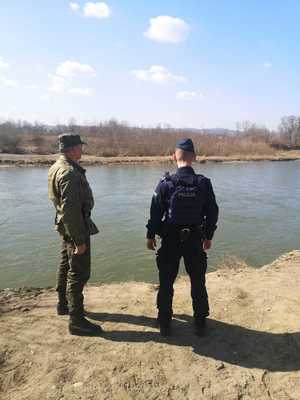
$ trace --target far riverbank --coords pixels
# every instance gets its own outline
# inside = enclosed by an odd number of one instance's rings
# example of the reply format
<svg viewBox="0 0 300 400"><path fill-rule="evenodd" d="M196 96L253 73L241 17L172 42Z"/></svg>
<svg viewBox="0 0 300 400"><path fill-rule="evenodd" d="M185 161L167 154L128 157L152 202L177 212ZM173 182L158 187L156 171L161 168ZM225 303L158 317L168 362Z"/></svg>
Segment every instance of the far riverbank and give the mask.
<svg viewBox="0 0 300 400"><path fill-rule="evenodd" d="M197 162L201 163L212 162L216 163L219 162L246 162L269 161L294 161L300 159L300 151L290 151L280 152L270 155L243 155L221 156L197 156ZM82 158L82 164L87 165L102 165L125 164L131 164L164 163L172 162L171 156L131 156L109 157L103 157L84 155ZM47 155L27 154L4 154L0 154L0 166L4 167L13 166L21 167L32 166L49 166L57 159L58 154Z"/></svg>

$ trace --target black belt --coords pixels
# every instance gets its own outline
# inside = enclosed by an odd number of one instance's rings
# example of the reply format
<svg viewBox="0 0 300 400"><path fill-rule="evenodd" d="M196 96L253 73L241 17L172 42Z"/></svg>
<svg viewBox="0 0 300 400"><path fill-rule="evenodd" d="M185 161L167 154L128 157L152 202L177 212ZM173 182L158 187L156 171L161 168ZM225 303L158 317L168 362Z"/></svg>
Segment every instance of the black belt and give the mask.
<svg viewBox="0 0 300 400"><path fill-rule="evenodd" d="M199 235L200 239L202 237L203 239L203 233L201 227L201 226L194 225L190 226L177 226L167 225L167 229L166 235L170 237L180 238L178 239L182 242L188 241L187 240L192 237L190 236L196 235L194 234Z"/></svg>
<svg viewBox="0 0 300 400"><path fill-rule="evenodd" d="M182 228L179 232L179 237L181 242L186 242L190 237L192 233L192 232L191 228Z"/></svg>

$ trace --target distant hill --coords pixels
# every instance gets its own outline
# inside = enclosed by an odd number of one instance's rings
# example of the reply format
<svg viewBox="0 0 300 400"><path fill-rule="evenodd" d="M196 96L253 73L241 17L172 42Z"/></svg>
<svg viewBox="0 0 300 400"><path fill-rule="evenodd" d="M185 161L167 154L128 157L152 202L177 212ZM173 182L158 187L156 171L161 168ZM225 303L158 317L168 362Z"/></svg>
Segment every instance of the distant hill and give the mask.
<svg viewBox="0 0 300 400"><path fill-rule="evenodd" d="M183 128L184 131L189 131L195 133L205 134L222 135L230 135L235 134L238 132L235 130L231 130L223 128L208 128L204 129L194 128Z"/></svg>

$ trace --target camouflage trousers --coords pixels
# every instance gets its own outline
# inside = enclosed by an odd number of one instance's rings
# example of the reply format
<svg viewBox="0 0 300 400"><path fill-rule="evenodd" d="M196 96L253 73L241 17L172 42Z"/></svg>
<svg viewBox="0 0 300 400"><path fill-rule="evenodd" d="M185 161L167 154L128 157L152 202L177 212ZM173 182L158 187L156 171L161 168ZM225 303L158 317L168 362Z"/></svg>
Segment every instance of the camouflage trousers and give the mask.
<svg viewBox="0 0 300 400"><path fill-rule="evenodd" d="M83 316L83 290L84 286L90 278L91 266L90 243L90 238L87 238L86 245L87 243L87 249L85 253L81 255L74 254L75 246L73 242L65 236L62 241L60 264L57 273L57 282L56 291L58 292L59 300L62 303L68 301L69 315L75 317L79 317Z"/></svg>

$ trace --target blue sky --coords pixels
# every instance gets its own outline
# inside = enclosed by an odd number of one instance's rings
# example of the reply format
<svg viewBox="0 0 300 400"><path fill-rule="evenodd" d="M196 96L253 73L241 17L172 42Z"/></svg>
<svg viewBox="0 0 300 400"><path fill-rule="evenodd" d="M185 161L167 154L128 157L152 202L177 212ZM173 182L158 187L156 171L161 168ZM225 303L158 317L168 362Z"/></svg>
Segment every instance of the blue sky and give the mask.
<svg viewBox="0 0 300 400"><path fill-rule="evenodd" d="M300 96L300 53L299 49L300 29L300 1L266 0L262 1L250 0L240 1L226 0L167 0L163 1L115 0L104 2L93 1L35 0L0 0L0 118L24 119L54 124L68 122L72 117L82 124L114 118L136 125L153 126L160 124L169 124L175 127L211 128L215 127L234 128L238 121L248 120L275 129L283 115L299 114Z"/></svg>

